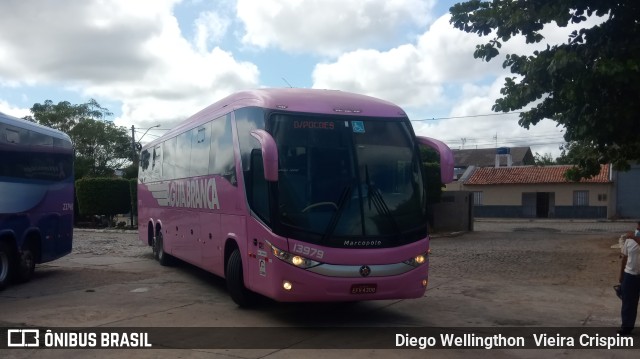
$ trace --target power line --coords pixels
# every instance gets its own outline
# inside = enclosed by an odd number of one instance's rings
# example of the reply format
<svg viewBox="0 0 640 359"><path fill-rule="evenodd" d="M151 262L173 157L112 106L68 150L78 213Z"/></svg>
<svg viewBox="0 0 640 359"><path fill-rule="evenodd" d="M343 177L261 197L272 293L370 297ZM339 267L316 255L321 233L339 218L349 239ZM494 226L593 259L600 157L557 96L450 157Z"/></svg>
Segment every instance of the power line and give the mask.
<svg viewBox="0 0 640 359"><path fill-rule="evenodd" d="M498 116L523 113L527 111L515 111L511 112L498 113L490 114L482 114L472 115L460 116L444 117L425 119L411 120L409 120L413 122L426 121L442 120L453 119L459 119L468 118L483 117Z"/></svg>
<svg viewBox="0 0 640 359"><path fill-rule="evenodd" d="M158 128L152 128L148 130L151 131L156 131L158 130L163 131L168 131L172 129ZM145 131L141 130L136 129L135 131L138 132L143 132Z"/></svg>

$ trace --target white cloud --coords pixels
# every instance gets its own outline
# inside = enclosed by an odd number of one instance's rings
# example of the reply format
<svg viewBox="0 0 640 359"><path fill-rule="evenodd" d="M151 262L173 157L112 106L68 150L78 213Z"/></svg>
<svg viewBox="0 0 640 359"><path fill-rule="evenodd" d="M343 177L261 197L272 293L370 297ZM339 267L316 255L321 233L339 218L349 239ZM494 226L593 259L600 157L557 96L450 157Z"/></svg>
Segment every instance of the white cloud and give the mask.
<svg viewBox="0 0 640 359"><path fill-rule="evenodd" d="M514 75L501 67L506 54L532 54L534 50L544 49L547 45L566 42L571 31L586 26L592 26L603 20L591 19L586 23L560 28L555 24L549 24L543 31L546 40L538 44L526 44L523 36L516 36L502 46L500 55L488 63L474 58L473 54L477 44L486 43L491 37L482 38L456 29L449 23L450 15L446 14L436 20L415 42L398 46L388 51L368 50L357 50L343 54L334 61L316 65L313 75L314 88L337 89L367 94L394 102L407 109L412 118L421 118L432 109L450 108L448 117L466 117L461 119L451 119L434 122L414 122L417 133L445 140L454 148L462 147L463 138L467 148L479 148L494 147L497 133L497 146L522 146L530 144L534 152L559 154L558 146L563 142L562 131L553 121L545 120L527 130L518 126L518 114L485 116L494 113L491 109L496 99L502 97L500 93L505 77Z"/></svg>
<svg viewBox="0 0 640 359"><path fill-rule="evenodd" d="M313 72L314 88L337 89L359 93L374 95L407 106L417 106L434 103L440 100L442 95L442 87L440 83L432 80L416 66L420 59L420 55L412 45L404 45L385 52L380 52L376 50L360 50L343 55L333 64L318 64Z"/></svg>
<svg viewBox="0 0 640 359"><path fill-rule="evenodd" d="M8 102L4 100L0 99L0 112L14 117L23 118L23 117L31 115L30 109L26 108L22 108L16 107L12 105Z"/></svg>
<svg viewBox="0 0 640 359"><path fill-rule="evenodd" d="M262 48L277 47L286 51L316 53L335 56L342 52L362 48L382 48L394 43L410 25L426 25L431 18L430 13L436 0L363 0L355 1L333 0L263 0L259 1L247 0L237 0L237 15L244 24L246 32L243 38L244 43Z"/></svg>
<svg viewBox="0 0 640 359"><path fill-rule="evenodd" d="M366 50L359 50L344 54L332 63L317 64L313 74L314 88L338 89L372 95L386 99L404 106L415 107L433 106L448 101L444 97L444 86L452 83L477 80L503 72L501 68L493 63L483 63L474 59L472 55L476 44L481 41L477 36L468 34L455 29L449 23L449 15L444 15L435 21L428 30L418 39L416 44L404 44L388 51Z"/></svg>
<svg viewBox="0 0 640 359"><path fill-rule="evenodd" d="M210 45L217 43L225 36L231 24L231 19L225 17L217 13L218 12L209 11L200 14L194 25L195 29L195 37L194 41L199 51L204 53L208 51Z"/></svg>
<svg viewBox="0 0 640 359"><path fill-rule="evenodd" d="M502 86L502 79L498 78L492 84L485 86L466 84L462 86L462 93L457 102L453 104L449 118L436 121L413 122L416 133L444 140L452 149L469 148L509 147L524 146L531 146L533 152L550 153L555 157L559 156L558 146L563 143L563 129L550 120L544 120L527 130L519 126L518 121L519 117L518 113L506 114L496 114L491 110L496 98L500 96L499 92Z"/></svg>
<svg viewBox="0 0 640 359"><path fill-rule="evenodd" d="M10 1L0 2L0 76L7 79L25 82L83 80L89 79L94 82L133 78L154 60L142 51L139 45L161 30L162 22L159 21L170 9L175 0L153 1L82 1L65 0L56 2Z"/></svg>
<svg viewBox="0 0 640 359"><path fill-rule="evenodd" d="M122 125L174 122L179 118L184 118L221 97L238 89L258 86L258 69L253 63L237 61L232 54L217 47L206 50L224 35L228 23L226 19L211 12L202 14L195 22L197 47L185 40L172 9L181 0L139 0L84 1L62 0L53 2L11 1L0 2L0 83L4 85L44 84L74 89L86 96L102 98L122 103L122 116L115 122Z"/></svg>

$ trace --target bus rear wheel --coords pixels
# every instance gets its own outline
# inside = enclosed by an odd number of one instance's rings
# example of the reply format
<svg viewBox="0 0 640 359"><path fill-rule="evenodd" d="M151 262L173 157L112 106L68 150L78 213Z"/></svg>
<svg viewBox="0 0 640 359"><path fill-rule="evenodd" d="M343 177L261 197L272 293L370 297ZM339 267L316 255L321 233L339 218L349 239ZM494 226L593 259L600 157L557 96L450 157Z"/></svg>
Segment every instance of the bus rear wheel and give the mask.
<svg viewBox="0 0 640 359"><path fill-rule="evenodd" d="M0 241L0 290L3 290L7 285L9 281L12 268L13 252L7 243L3 241Z"/></svg>
<svg viewBox="0 0 640 359"><path fill-rule="evenodd" d="M229 257L226 268L226 281L228 290L233 301L241 307L247 307L252 305L255 301L255 294L247 289L244 284L242 262L240 252L236 247Z"/></svg>
<svg viewBox="0 0 640 359"><path fill-rule="evenodd" d="M16 269L14 273L15 276L14 279L17 283L24 283L30 281L33 275L35 268L35 261L36 263L35 253L31 247L27 247L21 251L16 262Z"/></svg>

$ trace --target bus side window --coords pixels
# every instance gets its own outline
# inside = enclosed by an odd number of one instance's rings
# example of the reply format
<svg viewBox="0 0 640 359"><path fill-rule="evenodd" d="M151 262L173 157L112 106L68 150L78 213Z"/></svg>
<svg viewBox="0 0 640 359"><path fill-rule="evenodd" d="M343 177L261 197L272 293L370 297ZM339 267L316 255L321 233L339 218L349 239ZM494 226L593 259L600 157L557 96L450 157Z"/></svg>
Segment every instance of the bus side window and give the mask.
<svg viewBox="0 0 640 359"><path fill-rule="evenodd" d="M233 186L237 185L235 162L231 124L231 115L228 114L211 122L211 144L209 156L209 174L217 174L228 180Z"/></svg>
<svg viewBox="0 0 640 359"><path fill-rule="evenodd" d="M172 138L167 140L163 144L163 161L162 165L163 171L163 180L172 180L176 178L175 169L177 161L180 161L180 159L176 157L176 141L177 143L176 136Z"/></svg>
<svg viewBox="0 0 640 359"><path fill-rule="evenodd" d="M176 150L175 159L176 159L175 166L175 178L184 178L189 177L189 168L191 155L192 141L192 131L187 131L177 136Z"/></svg>
<svg viewBox="0 0 640 359"><path fill-rule="evenodd" d="M208 174L210 148L211 144L211 122L204 125L193 129L193 139L190 160L190 176L203 176Z"/></svg>
<svg viewBox="0 0 640 359"><path fill-rule="evenodd" d="M29 133L29 144L33 146L44 146L53 147L53 137L43 134L32 131L28 131Z"/></svg>
<svg viewBox="0 0 640 359"><path fill-rule="evenodd" d="M140 168L141 172L145 172L148 171L150 163L150 157L151 157L149 152L147 148L145 150L141 152L140 164Z"/></svg>
<svg viewBox="0 0 640 359"><path fill-rule="evenodd" d="M156 145L153 150L153 155L150 176L152 180L160 180L162 177L162 145Z"/></svg>
<svg viewBox="0 0 640 359"><path fill-rule="evenodd" d="M24 143L25 143L28 135L28 131L16 128L14 129L7 126L5 129L5 136L6 142L15 144Z"/></svg>

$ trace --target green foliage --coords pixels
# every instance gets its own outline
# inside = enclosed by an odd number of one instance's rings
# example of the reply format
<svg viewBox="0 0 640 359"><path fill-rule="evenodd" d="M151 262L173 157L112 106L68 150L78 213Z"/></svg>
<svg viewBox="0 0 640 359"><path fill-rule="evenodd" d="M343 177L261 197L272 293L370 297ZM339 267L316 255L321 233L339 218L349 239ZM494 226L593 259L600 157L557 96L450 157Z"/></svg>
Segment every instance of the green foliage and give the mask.
<svg viewBox="0 0 640 359"><path fill-rule="evenodd" d="M138 168L139 168L135 163L131 163L130 165L123 169L123 173L122 177L126 179L137 179L138 175Z"/></svg>
<svg viewBox="0 0 640 359"><path fill-rule="evenodd" d="M508 54L502 66L510 69L515 76L506 78L501 93L504 97L496 100L492 110L505 112L519 110L532 103L538 103L532 109L521 113L519 123L525 129L548 117L566 128L565 141L578 142L588 150L576 153L574 177L597 175L601 163L612 163L617 170L629 169L629 161L640 161L640 122L635 118L640 111L640 52L640 0L605 1L601 0L581 0L529 1L497 0L490 2L474 0L454 5L450 10L452 15L451 22L455 27L466 32L493 36L487 43L477 46L474 57L488 61L497 56L502 43L517 35L523 35L528 43L537 43L545 40L540 32L546 24L555 23L563 28L570 23L582 24L591 16L602 16L600 24L574 31L565 43L549 46L528 56Z"/></svg>
<svg viewBox="0 0 640 359"><path fill-rule="evenodd" d="M552 165L556 164L556 161L555 161L550 153L540 154L536 152L534 156L535 165L538 166L543 166Z"/></svg>
<svg viewBox="0 0 640 359"><path fill-rule="evenodd" d="M599 173L601 168L599 162L588 161L582 160L585 158L591 158L599 155L594 149L594 148L586 144L576 141L565 144L561 148L561 155L556 160L558 164L571 165L575 165L564 174L566 178L573 181L578 181L582 178L589 178L593 176L593 173Z"/></svg>
<svg viewBox="0 0 640 359"><path fill-rule="evenodd" d="M129 179L130 192L131 204L131 208L133 212L133 214L137 216L138 213L137 208L137 178L131 178L133 179Z"/></svg>
<svg viewBox="0 0 640 359"><path fill-rule="evenodd" d="M114 170L124 167L131 160L131 139L126 129L105 119L113 114L99 104L92 98L88 103L75 105L65 101L54 104L51 100L47 100L42 104L36 102L31 109L33 116L29 116L25 119L63 131L71 137L76 151L75 166L76 180L88 176L98 177L105 176L113 176Z"/></svg>
<svg viewBox="0 0 640 359"><path fill-rule="evenodd" d="M427 191L427 203L438 203L440 200L443 185L441 181L439 158L439 154L434 150L428 147L420 146L420 153L423 164L425 176L425 180Z"/></svg>
<svg viewBox="0 0 640 359"><path fill-rule="evenodd" d="M130 183L128 180L117 178L84 178L76 181L76 193L78 201L79 211L81 215L104 215L111 216L127 212L131 209Z"/></svg>

